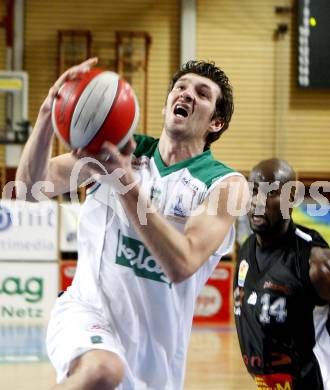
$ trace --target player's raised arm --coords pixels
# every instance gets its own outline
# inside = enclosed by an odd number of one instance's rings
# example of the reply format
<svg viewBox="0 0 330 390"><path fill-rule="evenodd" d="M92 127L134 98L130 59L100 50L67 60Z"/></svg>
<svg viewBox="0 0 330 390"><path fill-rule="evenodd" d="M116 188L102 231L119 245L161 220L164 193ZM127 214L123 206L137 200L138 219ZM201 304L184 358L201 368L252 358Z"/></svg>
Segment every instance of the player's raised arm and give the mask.
<svg viewBox="0 0 330 390"><path fill-rule="evenodd" d="M41 106L39 112L35 125L30 137L25 146L22 155L17 171L16 178L16 191L18 199L33 201L37 200L33 193L33 185L36 193L39 187L45 195L51 197L69 191L70 181L69 174L76 160L71 154L67 154L51 159L53 132L51 117L51 106L60 88L66 80L73 78L79 73L88 71L97 62L97 58L92 58L76 66L75 66L64 72L50 89L48 94ZM80 177L81 182L87 179L82 170ZM42 186L40 182L45 182Z"/></svg>

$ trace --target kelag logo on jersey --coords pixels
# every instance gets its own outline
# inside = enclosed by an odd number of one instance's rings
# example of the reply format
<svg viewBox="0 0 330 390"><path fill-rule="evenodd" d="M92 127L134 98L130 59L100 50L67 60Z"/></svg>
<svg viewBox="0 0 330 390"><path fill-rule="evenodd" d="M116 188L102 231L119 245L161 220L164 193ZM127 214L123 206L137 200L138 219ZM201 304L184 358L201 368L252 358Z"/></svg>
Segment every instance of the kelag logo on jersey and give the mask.
<svg viewBox="0 0 330 390"><path fill-rule="evenodd" d="M117 247L116 254L116 263L133 269L135 274L139 277L150 279L159 282L166 283L170 285L170 281L163 272L161 268L147 250L141 241L123 235L119 230Z"/></svg>
<svg viewBox="0 0 330 390"><path fill-rule="evenodd" d="M2 206L0 206L0 231L3 231L9 229L12 224L12 217L9 209L6 208Z"/></svg>

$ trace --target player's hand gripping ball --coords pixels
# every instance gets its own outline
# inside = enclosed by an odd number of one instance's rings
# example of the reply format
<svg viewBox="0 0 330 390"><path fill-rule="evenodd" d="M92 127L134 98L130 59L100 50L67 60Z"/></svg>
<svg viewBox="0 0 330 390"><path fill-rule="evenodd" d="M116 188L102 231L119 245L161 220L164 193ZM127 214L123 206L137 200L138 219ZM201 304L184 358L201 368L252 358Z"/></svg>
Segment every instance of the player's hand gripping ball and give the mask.
<svg viewBox="0 0 330 390"><path fill-rule="evenodd" d="M139 108L136 96L131 86L116 73L99 69L94 69L88 72L79 74L75 79L65 82L61 88L58 95L54 100L52 107L52 122L53 128L58 137L71 149L85 148L92 153L98 153L103 143L108 140L119 148L123 147L135 131L139 118Z"/></svg>

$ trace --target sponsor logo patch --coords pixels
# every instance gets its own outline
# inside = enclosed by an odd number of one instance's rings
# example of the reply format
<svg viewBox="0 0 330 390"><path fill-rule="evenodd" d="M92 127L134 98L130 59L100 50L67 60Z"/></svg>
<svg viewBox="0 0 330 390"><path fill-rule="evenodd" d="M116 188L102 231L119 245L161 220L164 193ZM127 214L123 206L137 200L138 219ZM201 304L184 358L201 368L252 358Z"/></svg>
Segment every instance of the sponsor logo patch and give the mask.
<svg viewBox="0 0 330 390"><path fill-rule="evenodd" d="M89 324L86 328L87 331L95 333L95 332L100 333L104 333L106 334L110 332L110 330L106 325L98 324Z"/></svg>
<svg viewBox="0 0 330 390"><path fill-rule="evenodd" d="M170 281L164 273L161 267L157 264L156 260L152 257L141 241L132 238L124 235L119 230L118 237L116 255L116 264L131 268L133 269L136 276L153 280L158 282L167 283L171 287Z"/></svg>
<svg viewBox="0 0 330 390"><path fill-rule="evenodd" d="M99 344L103 343L103 341L102 337L98 335L95 335L90 337L92 343L95 344Z"/></svg>
<svg viewBox="0 0 330 390"><path fill-rule="evenodd" d="M240 287L244 287L244 285L247 274L249 267L249 266L248 262L244 259L243 259L240 264L239 268L238 277L238 286Z"/></svg>
<svg viewBox="0 0 330 390"><path fill-rule="evenodd" d="M283 292L284 293L287 295L292 295L292 291L288 286L280 285L276 284L271 281L265 281L263 287L265 289L269 289Z"/></svg>
<svg viewBox="0 0 330 390"><path fill-rule="evenodd" d="M292 376L288 374L284 374L278 373L279 374L260 375L256 375L254 378L257 385L258 390L292 390L294 389L293 385Z"/></svg>

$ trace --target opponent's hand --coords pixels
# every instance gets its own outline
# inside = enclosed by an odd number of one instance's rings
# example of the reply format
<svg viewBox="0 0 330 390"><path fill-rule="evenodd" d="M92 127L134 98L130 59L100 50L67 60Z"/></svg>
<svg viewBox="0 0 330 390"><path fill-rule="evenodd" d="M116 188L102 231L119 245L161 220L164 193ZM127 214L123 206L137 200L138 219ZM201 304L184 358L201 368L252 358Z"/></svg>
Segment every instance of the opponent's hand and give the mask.
<svg viewBox="0 0 330 390"><path fill-rule="evenodd" d="M310 278L314 287L317 292L319 296L330 303L330 249L327 248L313 247L311 251L310 260Z"/></svg>

